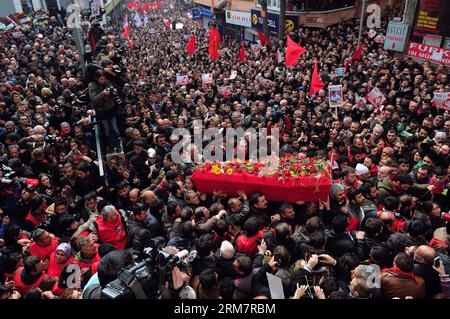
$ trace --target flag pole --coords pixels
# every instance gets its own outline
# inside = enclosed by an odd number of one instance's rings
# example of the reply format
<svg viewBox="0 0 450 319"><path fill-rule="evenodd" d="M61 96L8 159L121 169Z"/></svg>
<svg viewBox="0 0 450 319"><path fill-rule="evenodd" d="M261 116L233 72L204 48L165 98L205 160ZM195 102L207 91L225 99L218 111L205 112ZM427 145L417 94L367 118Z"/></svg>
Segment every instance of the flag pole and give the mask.
<svg viewBox="0 0 450 319"><path fill-rule="evenodd" d="M360 45L360 41L362 36L363 25L364 19L365 14L366 0L362 0L362 5L360 19L360 23L358 39L357 45L358 49Z"/></svg>

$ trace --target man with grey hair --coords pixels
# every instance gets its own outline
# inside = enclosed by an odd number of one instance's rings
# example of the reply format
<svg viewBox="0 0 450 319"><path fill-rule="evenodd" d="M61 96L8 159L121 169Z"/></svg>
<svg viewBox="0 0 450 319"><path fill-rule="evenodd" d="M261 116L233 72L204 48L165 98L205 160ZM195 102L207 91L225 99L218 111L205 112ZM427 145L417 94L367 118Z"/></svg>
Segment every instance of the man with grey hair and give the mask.
<svg viewBox="0 0 450 319"><path fill-rule="evenodd" d="M113 245L116 249L125 249L127 241L126 228L126 222L121 214L117 210L113 205L106 205L101 211L101 215L97 217L93 225L97 233L99 242L102 243L109 243Z"/></svg>
<svg viewBox="0 0 450 319"><path fill-rule="evenodd" d="M327 211L324 215L324 223L327 225L331 225L332 220L337 214L342 213L348 213L347 202L344 185L339 183L335 183L331 185L330 198L326 203L322 203Z"/></svg>
<svg viewBox="0 0 450 319"><path fill-rule="evenodd" d="M46 133L46 129L41 125L38 125L34 126L33 130L36 135L40 134L41 135L45 135Z"/></svg>

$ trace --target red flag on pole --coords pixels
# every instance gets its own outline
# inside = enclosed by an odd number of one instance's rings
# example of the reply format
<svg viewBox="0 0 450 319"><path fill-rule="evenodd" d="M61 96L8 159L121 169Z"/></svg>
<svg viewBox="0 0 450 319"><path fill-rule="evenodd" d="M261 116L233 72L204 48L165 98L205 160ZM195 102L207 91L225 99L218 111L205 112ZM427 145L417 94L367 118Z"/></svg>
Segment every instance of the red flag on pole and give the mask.
<svg viewBox="0 0 450 319"><path fill-rule="evenodd" d="M312 96L317 92L321 90L321 89L325 87L325 84L321 79L318 73L317 65L317 61L315 61L314 64L314 68L311 81L310 92L310 96Z"/></svg>
<svg viewBox="0 0 450 319"><path fill-rule="evenodd" d="M187 46L187 54L189 55L193 55L195 53L196 47L196 42L195 37L196 36L192 35Z"/></svg>
<svg viewBox="0 0 450 319"><path fill-rule="evenodd" d="M262 32L258 31L257 31L259 39L261 43L261 45L267 44L269 47L271 43L270 42L269 38L265 36Z"/></svg>
<svg viewBox="0 0 450 319"><path fill-rule="evenodd" d="M133 48L133 46L132 42L130 38L130 26L128 22L125 25L123 34L126 39L128 43L129 48Z"/></svg>
<svg viewBox="0 0 450 319"><path fill-rule="evenodd" d="M362 55L363 49L363 44L362 42L356 51L349 60L345 63L344 68L346 72L348 65L351 65L354 61L358 60L361 55Z"/></svg>
<svg viewBox="0 0 450 319"><path fill-rule="evenodd" d="M242 41L241 49L240 50L239 57L238 61L241 62L245 62L245 43L246 42Z"/></svg>
<svg viewBox="0 0 450 319"><path fill-rule="evenodd" d="M166 30L169 31L171 29L172 19L169 19L168 23L166 27Z"/></svg>
<svg viewBox="0 0 450 319"><path fill-rule="evenodd" d="M212 27L210 30L209 41L209 54L211 57L212 58L217 60L218 58L218 42L220 35L217 33L219 33L215 27Z"/></svg>
<svg viewBox="0 0 450 319"><path fill-rule="evenodd" d="M307 51L306 49L302 47L291 39L289 35L287 35L287 46L285 62L286 65L291 67L295 65L302 54L306 53Z"/></svg>

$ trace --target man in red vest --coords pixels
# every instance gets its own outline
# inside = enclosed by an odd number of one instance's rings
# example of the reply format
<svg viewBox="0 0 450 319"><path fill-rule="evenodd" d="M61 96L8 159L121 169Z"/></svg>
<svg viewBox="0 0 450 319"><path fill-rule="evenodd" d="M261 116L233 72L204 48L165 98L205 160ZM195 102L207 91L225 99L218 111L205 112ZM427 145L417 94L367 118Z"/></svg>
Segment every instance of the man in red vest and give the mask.
<svg viewBox="0 0 450 319"><path fill-rule="evenodd" d="M57 247L59 244L59 238L42 229L38 228L32 234L32 238L33 242L30 245L29 251L31 256L37 256L43 261L48 261L51 255L55 252Z"/></svg>
<svg viewBox="0 0 450 319"><path fill-rule="evenodd" d="M17 269L13 278L15 286L19 291L22 296L26 295L28 291L32 288L39 286L43 280L45 276L44 269L44 264L38 256L28 256L24 261L24 266Z"/></svg>
<svg viewBox="0 0 450 319"><path fill-rule="evenodd" d="M31 209L27 216L26 216L23 229L31 232L43 222L47 216L46 211L49 204L49 198L42 194L38 194L32 198L30 203Z"/></svg>
<svg viewBox="0 0 450 319"><path fill-rule="evenodd" d="M125 231L126 227L125 221L123 220L123 216L119 213L113 205L107 205L102 209L100 217L99 215L94 224L97 230L100 243L109 243L113 245L116 249L124 249L126 245L127 240L127 236Z"/></svg>

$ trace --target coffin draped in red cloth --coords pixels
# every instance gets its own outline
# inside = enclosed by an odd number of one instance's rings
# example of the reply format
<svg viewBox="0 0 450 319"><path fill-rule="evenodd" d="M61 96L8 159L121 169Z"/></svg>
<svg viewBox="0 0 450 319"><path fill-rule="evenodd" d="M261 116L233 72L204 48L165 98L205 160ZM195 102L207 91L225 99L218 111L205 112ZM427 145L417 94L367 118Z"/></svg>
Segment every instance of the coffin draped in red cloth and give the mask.
<svg viewBox="0 0 450 319"><path fill-rule="evenodd" d="M281 201L296 202L300 201L307 202L312 202L320 200L326 200L331 188L331 181L330 177L323 174L307 176L298 178L287 178L284 180L269 176L260 176L248 174L249 175L234 174L228 175L224 173L217 175L209 171L193 171L192 179L198 191L206 193L211 193L215 191L224 191L229 196L236 196L237 192L242 190L249 195L255 192L259 192L265 195L268 200L275 201Z"/></svg>

